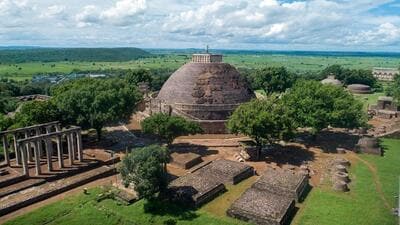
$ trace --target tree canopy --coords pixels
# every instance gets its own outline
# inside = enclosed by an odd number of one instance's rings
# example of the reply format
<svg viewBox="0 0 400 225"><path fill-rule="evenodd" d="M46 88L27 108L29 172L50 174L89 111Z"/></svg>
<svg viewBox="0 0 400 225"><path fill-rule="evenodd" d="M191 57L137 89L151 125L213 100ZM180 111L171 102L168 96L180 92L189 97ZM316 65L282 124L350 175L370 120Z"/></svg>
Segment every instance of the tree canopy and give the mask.
<svg viewBox="0 0 400 225"><path fill-rule="evenodd" d="M156 193L161 192L166 189L167 183L167 173L165 166L169 161L168 150L164 147L156 145L152 145L147 147L139 148L135 149L130 153L123 159L119 169L125 186L130 186L128 185L133 184L134 189L138 194L139 198L151 199L155 197Z"/></svg>
<svg viewBox="0 0 400 225"><path fill-rule="evenodd" d="M360 69L350 69L344 68L341 66L336 64L334 65L329 66L322 71L321 74L325 77L332 74L339 80L343 82L343 83L347 85L352 84L364 84L376 88L379 86L377 82L377 79L372 75L372 71L368 70Z"/></svg>
<svg viewBox="0 0 400 225"><path fill-rule="evenodd" d="M268 94L276 92L280 93L285 91L286 89L291 87L294 81L294 75L288 72L285 67L267 67L257 70L250 74L250 81L252 85L253 89L260 89L264 90Z"/></svg>
<svg viewBox="0 0 400 225"><path fill-rule="evenodd" d="M85 129L88 128L95 128L100 139L103 126L126 119L128 119L133 112L137 103L141 100L141 96L135 86L128 84L121 79L93 79L87 78L71 81L57 86L52 90L53 96L51 100L62 113L62 121L71 124L75 124L81 126Z"/></svg>
<svg viewBox="0 0 400 225"><path fill-rule="evenodd" d="M313 132L315 133L329 126L345 128L355 128L363 126L366 124L366 116L362 109L362 103L358 101L349 93L342 88L330 85L323 85L319 82L315 81L298 81L291 89L288 93L283 96L284 103L289 110L290 117L294 119L296 127L305 127L312 128Z"/></svg>
<svg viewBox="0 0 400 225"><path fill-rule="evenodd" d="M201 127L196 123L177 116L170 116L162 113L158 113L151 116L142 121L141 125L144 133L156 135L167 141L168 144L171 144L176 137L185 135L201 133L202 131Z"/></svg>
<svg viewBox="0 0 400 225"><path fill-rule="evenodd" d="M51 101L32 101L23 103L19 111L15 114L14 123L14 127L21 127L30 126L35 124L39 124L59 120L61 114L54 103Z"/></svg>
<svg viewBox="0 0 400 225"><path fill-rule="evenodd" d="M137 85L142 82L145 82L151 85L153 78L148 70L142 69L138 69L136 70L128 70L125 75L125 78L129 84L133 85Z"/></svg>
<svg viewBox="0 0 400 225"><path fill-rule="evenodd" d="M267 99L263 100L255 99L247 103L240 105L232 114L227 123L227 127L232 133L248 135L255 140L258 146L262 145L266 142L272 143L273 141L287 139L293 136L293 121L288 115L287 108L282 104L281 100L270 95Z"/></svg>

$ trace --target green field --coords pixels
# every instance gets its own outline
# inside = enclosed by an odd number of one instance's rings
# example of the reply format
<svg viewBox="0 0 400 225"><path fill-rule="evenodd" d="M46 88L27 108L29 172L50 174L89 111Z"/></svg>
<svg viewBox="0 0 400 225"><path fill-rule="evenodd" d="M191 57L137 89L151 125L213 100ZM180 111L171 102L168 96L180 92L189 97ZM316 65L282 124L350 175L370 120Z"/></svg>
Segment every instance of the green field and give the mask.
<svg viewBox="0 0 400 225"><path fill-rule="evenodd" d="M129 206L124 205L115 200L107 199L100 202L96 202L96 196L102 191L99 189L91 189L88 195L81 194L71 197L59 202L49 205L20 217L12 221L7 222L8 225L37 225L41 224L56 225L75 225L90 224L121 225L126 224L132 225L163 224L167 225L172 224L182 225L186 224L197 225L195 224L220 225L239 225L244 223L228 218L219 218L209 213L202 210L194 211L170 204L157 203L151 205L149 210L144 210L150 206L146 202L142 200Z"/></svg>
<svg viewBox="0 0 400 225"><path fill-rule="evenodd" d="M381 157L369 155L360 155L361 160L366 160L367 164L359 160L356 165L352 165L350 172L352 182L350 186L350 192L346 193L338 193L331 190L329 183L313 189L308 196L295 219L294 225L318 225L322 224L327 225L378 225L396 225L398 222L395 216L391 214L391 208L396 206L396 200L394 196L398 194L399 189L400 159L400 140L384 139L382 144L385 148L385 156ZM378 184L378 190L380 186L382 191L377 191L377 186L375 180ZM386 207L383 198L389 203Z"/></svg>
<svg viewBox="0 0 400 225"><path fill-rule="evenodd" d="M400 58L370 57L345 57L323 56L306 56L284 55L258 55L236 54L228 54L224 56L224 61L233 65L239 68L244 68L253 69L265 66L284 66L293 72L303 73L307 73L308 71L317 72L332 64L339 64L345 67L355 69L371 69L374 67L400 67ZM30 79L33 75L43 73L70 73L75 70L80 70L84 71L91 70L126 69L146 68L155 69L162 68L175 70L190 60L190 55L178 55L173 54L169 55L157 56L151 58L147 58L123 62L75 62L67 61L44 63L37 62L29 63L10 64L6 63L0 64L0 77L5 77L19 80Z"/></svg>
<svg viewBox="0 0 400 225"><path fill-rule="evenodd" d="M398 192L399 188L400 160L400 140L384 139L382 144L385 149L384 157L368 155L357 155L361 159L351 166L350 174L352 181L350 187L351 191L346 193L340 193L332 191L329 182L312 189L305 201L300 204L300 209L297 213L292 224L301 225L397 225L396 217L391 214L391 208L396 206L396 201L394 197ZM91 189L88 195L81 194L69 197L59 202L48 205L6 223L10 225L27 224L33 225L54 224L78 225L83 224L179 224L246 224L227 217L224 212L234 200L253 182L255 178L251 178L235 186L228 186L228 191L203 207L195 211L184 209L175 205L159 203L157 210L146 211L146 201L140 201L129 206L125 206L117 201L109 199L100 202L96 202L96 196L101 193L101 189Z"/></svg>

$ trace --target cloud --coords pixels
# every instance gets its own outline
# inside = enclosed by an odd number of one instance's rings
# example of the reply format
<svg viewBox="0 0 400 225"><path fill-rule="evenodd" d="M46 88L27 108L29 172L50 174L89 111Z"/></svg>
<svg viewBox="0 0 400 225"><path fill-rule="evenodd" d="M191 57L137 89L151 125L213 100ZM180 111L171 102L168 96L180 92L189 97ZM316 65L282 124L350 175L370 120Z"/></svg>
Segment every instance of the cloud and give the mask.
<svg viewBox="0 0 400 225"><path fill-rule="evenodd" d="M105 9L98 7L94 5L89 5L85 6L81 12L76 16L77 26L80 27L84 27L96 24L111 24L119 26L126 26L131 24L133 19L139 14L145 11L147 7L146 0L121 0L116 2L114 6Z"/></svg>
<svg viewBox="0 0 400 225"><path fill-rule="evenodd" d="M112 0L108 1L88 0L68 0L68 6L64 0L0 0L0 44L5 45L15 45L20 43L34 45L85 45L89 44L111 46L134 45L156 47L199 47L207 43L220 48L260 48L289 49L300 48L305 50L314 49L385 49L400 51L399 35L400 21L400 13L396 14L394 8L396 4L391 0L372 1L364 0L289 0L206 0L198 1L176 0Z"/></svg>
<svg viewBox="0 0 400 225"><path fill-rule="evenodd" d="M66 7L63 5L53 5L48 7L40 14L39 18L56 18L65 19L67 15L66 12Z"/></svg>

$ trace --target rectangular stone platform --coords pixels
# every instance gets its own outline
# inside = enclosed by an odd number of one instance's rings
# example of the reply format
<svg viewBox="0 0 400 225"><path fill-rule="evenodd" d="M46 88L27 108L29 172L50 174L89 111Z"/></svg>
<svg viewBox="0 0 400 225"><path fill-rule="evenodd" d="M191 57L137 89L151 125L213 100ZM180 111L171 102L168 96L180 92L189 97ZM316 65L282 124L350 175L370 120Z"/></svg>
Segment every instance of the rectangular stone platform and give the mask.
<svg viewBox="0 0 400 225"><path fill-rule="evenodd" d="M303 194L308 184L308 178L304 175L292 171L280 169L267 169L263 174L252 186L253 187L262 190L268 191L278 195L286 196L294 199L298 201Z"/></svg>
<svg viewBox="0 0 400 225"><path fill-rule="evenodd" d="M191 153L192 152L185 153L181 153L175 152L171 154L171 164L177 167L184 169L189 169L198 164L202 162L201 156L199 154Z"/></svg>
<svg viewBox="0 0 400 225"><path fill-rule="evenodd" d="M249 188L244 192L240 198L235 201L227 211L227 215L231 217L250 222L255 224L272 225L281 225L286 224L291 216L294 212L295 206L295 201L291 198L279 195L263 190L256 188Z"/></svg>
<svg viewBox="0 0 400 225"><path fill-rule="evenodd" d="M192 205L197 207L213 199L225 190L224 184L220 181L211 176L205 176L202 174L197 173L193 173L178 178L171 182L168 187L171 198L176 201L186 204Z"/></svg>
<svg viewBox="0 0 400 225"><path fill-rule="evenodd" d="M221 159L213 161L209 164L198 170L197 173L198 173L204 176L213 176L215 179L220 181L225 184L236 184L245 179L254 175L254 171L253 167L243 163L229 160Z"/></svg>

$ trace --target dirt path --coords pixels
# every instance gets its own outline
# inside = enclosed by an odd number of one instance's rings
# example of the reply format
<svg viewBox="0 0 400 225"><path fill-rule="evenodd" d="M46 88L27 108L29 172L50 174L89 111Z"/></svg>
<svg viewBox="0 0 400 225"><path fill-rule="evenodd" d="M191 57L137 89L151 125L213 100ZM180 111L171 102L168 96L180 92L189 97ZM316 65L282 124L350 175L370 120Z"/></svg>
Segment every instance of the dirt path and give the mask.
<svg viewBox="0 0 400 225"><path fill-rule="evenodd" d="M380 197L384 203L386 208L389 209L391 209L392 208L390 204L385 197L382 190L382 185L379 180L379 176L377 174L377 168L367 161L363 159L358 156L355 155L353 156L366 165L372 174L372 177L374 181L376 189Z"/></svg>
<svg viewBox="0 0 400 225"><path fill-rule="evenodd" d="M25 214L39 208L52 203L57 202L64 199L65 197L80 193L85 188L92 188L110 184L114 181L115 181L115 175L97 180L78 187L62 193L45 200L28 206L20 209L4 216L0 218L0 224L2 224L17 217Z"/></svg>

